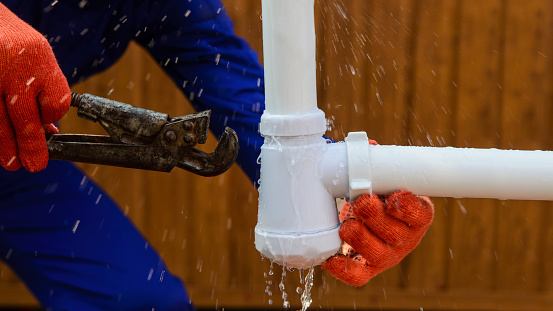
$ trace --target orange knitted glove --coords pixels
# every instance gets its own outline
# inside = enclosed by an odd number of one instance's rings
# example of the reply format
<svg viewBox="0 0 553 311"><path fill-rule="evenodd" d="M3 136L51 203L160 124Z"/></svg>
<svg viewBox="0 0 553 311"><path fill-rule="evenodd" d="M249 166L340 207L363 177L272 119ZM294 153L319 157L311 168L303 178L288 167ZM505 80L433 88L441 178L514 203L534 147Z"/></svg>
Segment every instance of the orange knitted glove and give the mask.
<svg viewBox="0 0 553 311"><path fill-rule="evenodd" d="M376 195L362 195L351 204L346 202L340 214L340 219L343 223L339 232L341 239L345 242L340 253L330 258L322 264L322 268L327 270L335 277L353 286L362 286L379 273L397 264L418 245L421 239L432 222L434 211L433 205L428 197L417 197L407 191L398 191L390 195L383 201Z"/></svg>
<svg viewBox="0 0 553 311"><path fill-rule="evenodd" d="M69 110L71 95L67 81L58 65L52 49L46 39L38 32L19 18L0 3L0 165L8 170L17 170L22 166L28 170L34 172L45 168L48 161L48 151L45 137L45 133L57 133L57 128L52 124L60 119Z"/></svg>

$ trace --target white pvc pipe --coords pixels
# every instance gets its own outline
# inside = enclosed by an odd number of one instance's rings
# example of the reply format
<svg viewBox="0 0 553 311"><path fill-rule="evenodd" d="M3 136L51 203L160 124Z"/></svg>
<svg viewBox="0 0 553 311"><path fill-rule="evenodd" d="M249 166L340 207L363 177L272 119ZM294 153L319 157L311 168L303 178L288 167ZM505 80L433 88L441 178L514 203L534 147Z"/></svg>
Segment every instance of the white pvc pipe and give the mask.
<svg viewBox="0 0 553 311"><path fill-rule="evenodd" d="M471 198L487 198L507 200L553 200L553 151L538 151L437 147L398 146L388 145L367 145L366 161L353 164L348 160L348 141L329 145L321 165L323 182L335 198L351 194L352 179L348 169L359 170L365 168L371 173L364 179L369 186L364 193L389 194L398 190L408 190L417 195L436 197Z"/></svg>
<svg viewBox="0 0 553 311"><path fill-rule="evenodd" d="M369 146L369 156L372 175L372 187L374 193L385 194L401 189L407 189L416 194L438 197L513 199L522 200L553 200L553 151L535 151L484 149L441 147L387 146Z"/></svg>
<svg viewBox="0 0 553 311"><path fill-rule="evenodd" d="M314 22L314 0L262 0L263 35L263 47L265 74L265 92L266 96L265 113L281 115L311 113L317 110L316 89L316 67L315 48L316 44Z"/></svg>

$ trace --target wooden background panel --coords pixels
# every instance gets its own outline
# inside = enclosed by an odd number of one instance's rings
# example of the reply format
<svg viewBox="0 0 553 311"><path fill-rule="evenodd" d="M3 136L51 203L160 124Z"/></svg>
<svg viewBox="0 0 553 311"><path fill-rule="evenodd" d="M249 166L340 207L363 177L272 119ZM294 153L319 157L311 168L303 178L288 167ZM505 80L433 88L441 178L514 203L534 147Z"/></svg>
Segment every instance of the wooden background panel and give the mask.
<svg viewBox="0 0 553 311"><path fill-rule="evenodd" d="M409 96L405 99L408 111L404 121L408 140L401 143L407 145L415 145L436 146L451 145L451 123L453 116L451 112L456 103L454 98L455 93L451 83L455 68L452 64L456 39L455 24L459 5L454 1L429 0L420 2L411 13L416 16L410 30L412 47L409 53L412 60L412 73L407 81L410 86ZM428 291L440 290L444 288L447 264L450 256L448 235L449 229L447 218L451 202L442 198L434 198L435 210L435 220L426 237L419 246L416 252L412 253L400 264L405 272L403 287L407 289L416 288L419 294ZM430 266L428 262L435 263ZM397 143L393 141L388 143Z"/></svg>
<svg viewBox="0 0 553 311"><path fill-rule="evenodd" d="M553 17L550 13L553 9L552 3L547 1L530 1L523 7L511 1L504 7L506 24L505 28L503 77L502 126L499 140L501 148L534 149L551 149L551 115L552 111L551 98L552 64L547 55L553 55L553 44L550 39L552 35ZM497 289L526 290L543 290L546 286L545 282L551 282L550 275L543 274L546 263L550 261L543 253L543 249L551 249L550 238L542 239L549 226L545 219L551 216L548 211L553 205L549 202L501 202L498 218L497 237L503 241L498 244L498 255L496 270L496 285ZM502 271L511 271L503 274Z"/></svg>
<svg viewBox="0 0 553 311"><path fill-rule="evenodd" d="M316 0L316 9L319 106L330 120L329 136L341 141L348 132L363 130L383 144L531 149L553 149L550 137L552 110L553 4L547 0L518 1L484 0ZM553 267L550 259L553 253L552 203L441 198L433 198L437 209L434 223L418 248L401 263L376 277L363 288L352 288L338 281L316 267L312 309L333 309L548 310L553 303ZM270 263L261 259L253 244L257 210L257 192L237 166L217 178L202 178L177 169L170 174L88 165L81 165L116 201L160 253L172 271L184 280L195 304L211 309L224 307L278 309L283 305L278 285L282 269L275 265L270 276ZM75 87L74 91L91 93L178 116L193 112L186 99L149 56L134 44L114 68ZM260 0L224 0L227 10L234 20L237 31L262 55ZM6 267L0 267L0 306L33 304L33 300ZM69 113L62 122L63 132L102 133L100 128ZM298 307L299 297L294 290L299 285L299 272L287 272L286 289L294 309ZM203 149L210 151L217 145L213 136Z"/></svg>
<svg viewBox="0 0 553 311"><path fill-rule="evenodd" d="M458 52L454 60L458 69L452 83L458 97L452 126L454 146L469 147L490 148L497 147L497 137L500 121L499 117L501 93L499 88L501 61L501 52L502 2L498 1L460 1L459 6L459 37L457 43ZM496 200L483 200L465 199L456 201L459 206L451 205L449 212L451 229L450 246L451 259L449 263L447 286L451 288L473 288L490 289L493 284L493 271L491 267L495 261L493 240L495 227Z"/></svg>

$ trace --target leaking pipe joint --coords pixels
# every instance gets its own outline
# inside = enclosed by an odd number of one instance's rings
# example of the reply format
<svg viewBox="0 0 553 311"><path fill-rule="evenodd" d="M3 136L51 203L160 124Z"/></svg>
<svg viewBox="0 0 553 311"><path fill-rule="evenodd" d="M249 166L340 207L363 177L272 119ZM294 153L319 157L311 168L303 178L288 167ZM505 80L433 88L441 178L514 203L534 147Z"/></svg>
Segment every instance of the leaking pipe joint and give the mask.
<svg viewBox="0 0 553 311"><path fill-rule="evenodd" d="M261 176L259 194L258 224L255 229L255 245L262 255L279 264L293 268L308 268L314 265L318 265L337 252L341 243L338 233L340 225L338 220L335 199L323 179L322 165L329 146L320 131L326 127L324 116L316 112L308 122L319 123L320 132L297 136L270 135L270 131L276 128L268 125L279 118L272 118L268 123L265 117L262 123L262 132L265 137L264 144L261 149ZM291 120L280 120L285 123ZM283 127L288 131L291 127Z"/></svg>

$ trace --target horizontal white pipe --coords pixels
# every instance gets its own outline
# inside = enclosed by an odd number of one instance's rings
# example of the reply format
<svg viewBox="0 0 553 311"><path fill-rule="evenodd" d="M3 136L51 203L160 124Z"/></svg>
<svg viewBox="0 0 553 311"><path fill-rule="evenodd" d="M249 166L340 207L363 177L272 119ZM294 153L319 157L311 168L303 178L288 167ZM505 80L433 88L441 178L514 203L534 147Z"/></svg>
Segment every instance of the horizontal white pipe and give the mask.
<svg viewBox="0 0 553 311"><path fill-rule="evenodd" d="M369 178L373 194L388 194L398 190L409 190L415 194L437 197L509 199L522 200L553 200L553 151L537 151L436 147L397 146L387 145L369 145L368 165L372 174ZM344 169L343 163L347 161L346 143L336 143L330 146L322 164L324 182L334 196L346 195L349 187L348 169Z"/></svg>
<svg viewBox="0 0 553 311"><path fill-rule="evenodd" d="M369 159L371 168L373 192L385 194L401 189L407 189L416 194L439 197L512 199L525 200L553 200L553 151L534 151L437 147L391 146L379 145L369 147Z"/></svg>
<svg viewBox="0 0 553 311"><path fill-rule="evenodd" d="M265 74L265 91L266 97L265 112L274 115L282 115L311 113L317 110L316 89L316 45L314 21L314 0L262 0L263 47Z"/></svg>

